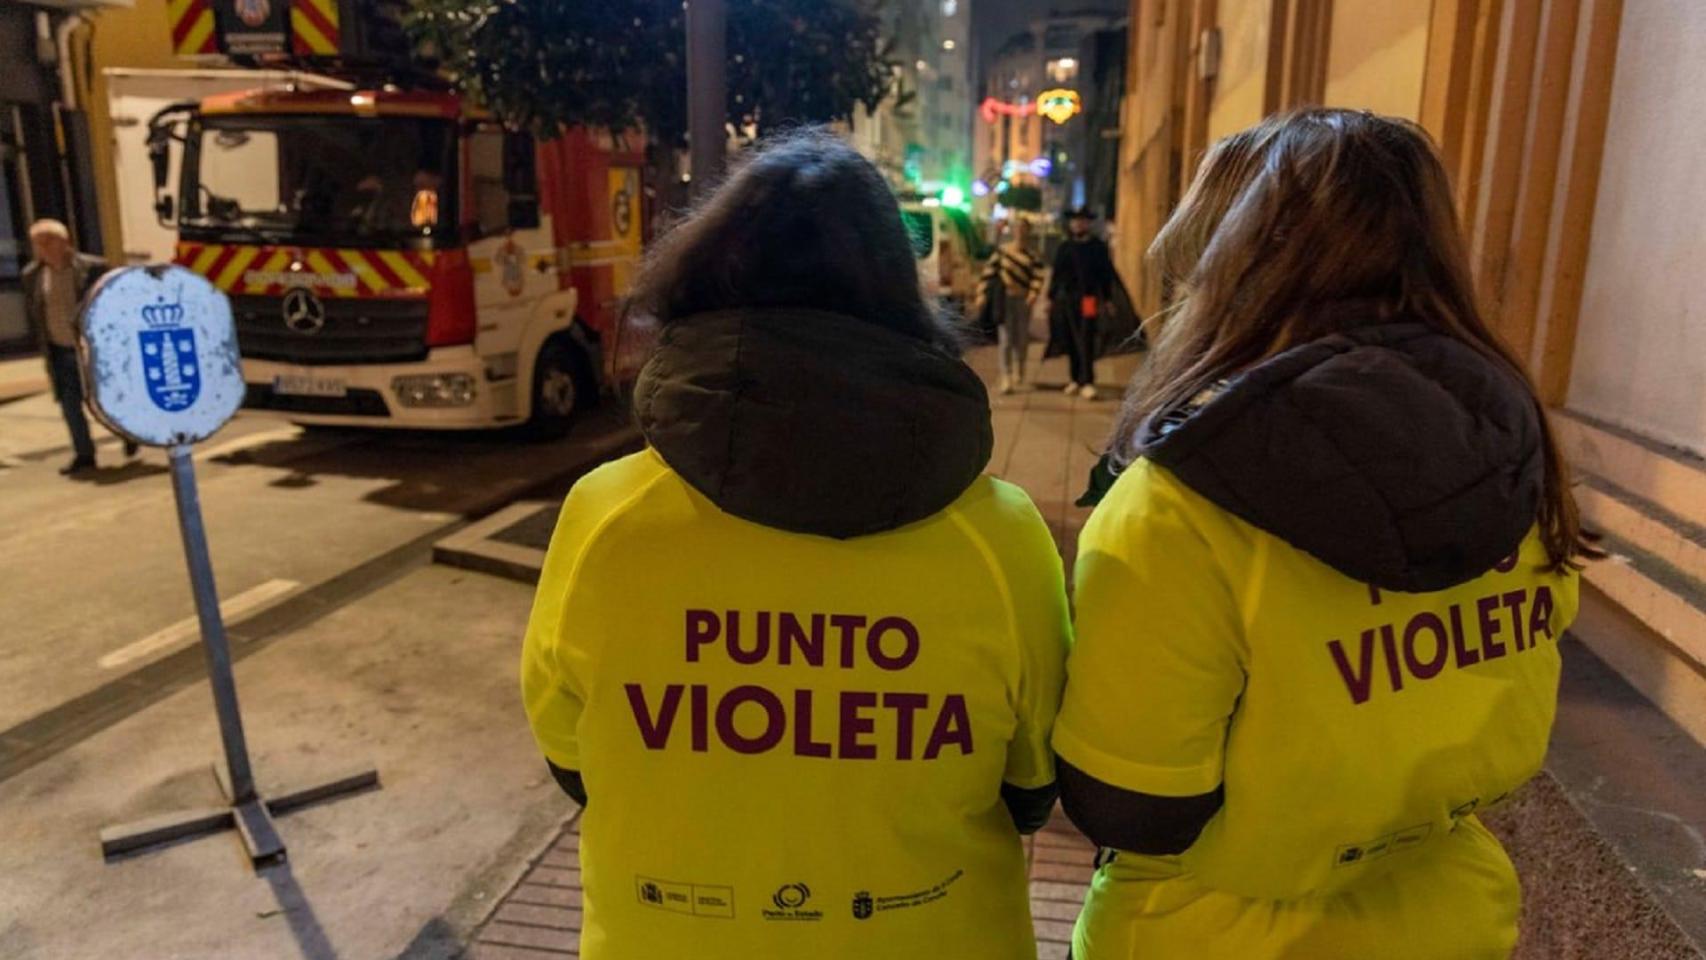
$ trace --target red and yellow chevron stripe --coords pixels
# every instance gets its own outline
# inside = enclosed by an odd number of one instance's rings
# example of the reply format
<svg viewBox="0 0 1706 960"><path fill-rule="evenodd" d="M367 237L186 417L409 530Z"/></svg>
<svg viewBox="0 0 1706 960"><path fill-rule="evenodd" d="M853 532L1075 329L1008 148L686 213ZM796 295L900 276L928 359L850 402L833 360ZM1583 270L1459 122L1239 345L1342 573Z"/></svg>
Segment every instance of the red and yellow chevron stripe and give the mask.
<svg viewBox="0 0 1706 960"><path fill-rule="evenodd" d="M340 39L338 0L291 0L290 16L293 50L297 55L335 55L339 53Z"/></svg>
<svg viewBox="0 0 1706 960"><path fill-rule="evenodd" d="M290 287L307 286L324 297L424 297L429 293L435 253L391 250L315 248L199 243L178 243L174 261L208 278L215 286L229 294L281 296Z"/></svg>
<svg viewBox="0 0 1706 960"><path fill-rule="evenodd" d="M202 56L217 55L219 51L215 28L215 18L210 0L167 0L167 13L173 49L176 56Z"/></svg>

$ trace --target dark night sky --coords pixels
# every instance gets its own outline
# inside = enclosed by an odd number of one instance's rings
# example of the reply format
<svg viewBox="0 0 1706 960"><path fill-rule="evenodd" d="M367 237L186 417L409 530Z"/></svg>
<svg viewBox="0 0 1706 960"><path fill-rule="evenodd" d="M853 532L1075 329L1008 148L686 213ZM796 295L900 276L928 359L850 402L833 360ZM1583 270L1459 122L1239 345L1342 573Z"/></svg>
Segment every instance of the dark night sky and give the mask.
<svg viewBox="0 0 1706 960"><path fill-rule="evenodd" d="M982 71L991 55L1012 35L1023 30L1028 22L1047 16L1052 9L1070 10L1103 9L1118 13L1125 11L1128 6L1126 0L971 0L979 63L975 64L973 82L980 84Z"/></svg>
<svg viewBox="0 0 1706 960"><path fill-rule="evenodd" d="M1022 29L1027 21L1047 15L1053 0L972 0L973 11L980 42L986 47L997 47L1014 33Z"/></svg>
<svg viewBox="0 0 1706 960"><path fill-rule="evenodd" d="M980 62L974 65L974 83L978 80L990 56L1012 35L1022 30L1029 21L1046 16L1055 0L972 0L976 45Z"/></svg>

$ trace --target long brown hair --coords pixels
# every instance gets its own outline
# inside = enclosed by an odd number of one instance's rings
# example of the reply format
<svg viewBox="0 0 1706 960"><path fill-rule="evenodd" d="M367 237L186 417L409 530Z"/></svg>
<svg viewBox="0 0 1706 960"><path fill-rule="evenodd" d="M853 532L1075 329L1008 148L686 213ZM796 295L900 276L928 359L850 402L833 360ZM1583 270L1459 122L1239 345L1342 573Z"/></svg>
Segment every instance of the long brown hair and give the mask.
<svg viewBox="0 0 1706 960"><path fill-rule="evenodd" d="M1447 176L1425 131L1408 121L1348 110L1310 109L1273 117L1217 143L1205 158L1191 188L1150 249L1150 258L1183 290L1183 297L1155 339L1155 347L1128 394L1111 443L1112 458L1123 467L1142 454L1141 426L1154 414L1175 408L1212 384L1297 345L1338 332L1348 320L1345 311L1314 309L1338 301L1372 301L1380 315L1419 321L1469 346L1512 373L1533 398L1540 423L1545 469L1537 523L1552 566L1567 565L1577 551L1579 527L1566 467L1543 408L1519 359L1487 326L1477 306L1464 243Z"/></svg>

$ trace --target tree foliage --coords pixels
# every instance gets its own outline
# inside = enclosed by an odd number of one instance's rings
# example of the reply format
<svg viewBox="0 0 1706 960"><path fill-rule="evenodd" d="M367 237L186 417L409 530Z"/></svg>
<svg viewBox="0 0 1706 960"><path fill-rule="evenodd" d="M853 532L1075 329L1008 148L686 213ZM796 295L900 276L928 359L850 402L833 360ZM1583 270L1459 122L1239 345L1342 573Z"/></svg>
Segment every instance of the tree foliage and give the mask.
<svg viewBox="0 0 1706 960"><path fill-rule="evenodd" d="M626 129L641 124L661 143L680 143L686 124L685 14L680 0L412 0L406 23L423 54L437 59L457 83L510 123L547 133L566 126L584 125ZM790 123L818 123L849 119L856 106L871 110L896 88L892 38L883 37L881 9L869 0L728 0L728 109L731 122L769 128Z"/></svg>

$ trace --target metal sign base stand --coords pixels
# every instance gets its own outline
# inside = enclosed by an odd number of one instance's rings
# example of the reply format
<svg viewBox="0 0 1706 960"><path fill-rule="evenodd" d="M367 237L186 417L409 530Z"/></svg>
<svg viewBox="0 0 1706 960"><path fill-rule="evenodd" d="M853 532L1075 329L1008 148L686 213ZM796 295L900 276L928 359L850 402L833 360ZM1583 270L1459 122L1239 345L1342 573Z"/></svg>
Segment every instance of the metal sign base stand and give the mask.
<svg viewBox="0 0 1706 960"><path fill-rule="evenodd" d="M181 443L168 449L182 536L226 762L214 772L229 805L181 811L104 829L99 833L104 857L109 858L236 827L256 869L284 860L287 852L272 818L290 810L379 786L377 770L365 768L307 787L283 792L271 798L262 798L256 791L239 710L229 647L221 615L199 504L190 445Z"/></svg>

